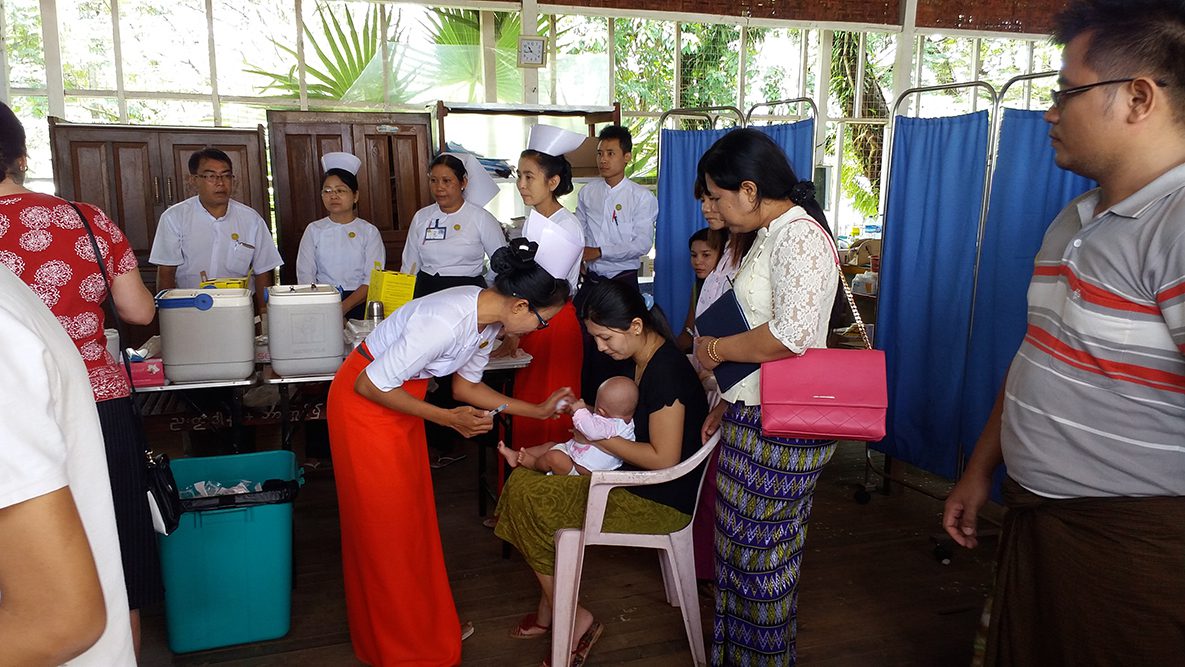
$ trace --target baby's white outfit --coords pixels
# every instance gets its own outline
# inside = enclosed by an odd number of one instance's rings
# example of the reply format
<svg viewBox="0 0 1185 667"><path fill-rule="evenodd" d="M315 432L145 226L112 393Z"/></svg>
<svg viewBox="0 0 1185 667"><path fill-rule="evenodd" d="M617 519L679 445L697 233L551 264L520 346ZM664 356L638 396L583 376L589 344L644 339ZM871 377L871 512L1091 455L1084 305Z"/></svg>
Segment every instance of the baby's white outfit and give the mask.
<svg viewBox="0 0 1185 667"><path fill-rule="evenodd" d="M589 440L602 440L617 436L630 440L635 438L634 422L616 418L603 417L582 407L573 414L573 423L577 430ZM554 445L551 449L562 451L571 458L574 463L590 471L602 471L615 470L623 464L621 459L600 449L596 445L580 443L573 439ZM579 475L574 466L568 475Z"/></svg>

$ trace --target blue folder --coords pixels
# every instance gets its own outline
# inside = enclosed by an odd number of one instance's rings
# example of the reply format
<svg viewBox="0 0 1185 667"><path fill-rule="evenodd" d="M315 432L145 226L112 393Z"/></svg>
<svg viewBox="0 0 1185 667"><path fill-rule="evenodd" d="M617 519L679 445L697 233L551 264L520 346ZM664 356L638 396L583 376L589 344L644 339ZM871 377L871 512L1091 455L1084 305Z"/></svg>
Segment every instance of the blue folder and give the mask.
<svg viewBox="0 0 1185 667"><path fill-rule="evenodd" d="M734 291L730 289L723 294L708 308L696 318L697 333L702 336L724 337L746 332L750 327L737 299ZM724 361L713 370L721 392L726 391L752 373L760 369L760 364L756 363Z"/></svg>

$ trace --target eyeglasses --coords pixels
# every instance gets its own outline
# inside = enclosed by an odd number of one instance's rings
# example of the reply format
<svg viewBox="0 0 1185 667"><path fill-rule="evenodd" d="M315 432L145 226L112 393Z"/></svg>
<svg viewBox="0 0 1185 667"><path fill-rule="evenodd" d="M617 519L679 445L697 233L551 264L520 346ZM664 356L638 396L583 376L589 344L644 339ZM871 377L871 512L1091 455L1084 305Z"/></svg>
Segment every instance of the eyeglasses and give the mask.
<svg viewBox="0 0 1185 667"><path fill-rule="evenodd" d="M1054 89L1048 91L1049 100L1052 106L1060 109L1068 98L1096 87L1107 85L1126 83L1134 81L1138 77L1129 77L1102 81L1061 90ZM1158 87L1163 87L1167 86L1167 82L1160 80L1153 81Z"/></svg>
<svg viewBox="0 0 1185 667"><path fill-rule="evenodd" d="M528 302L527 306L530 311L537 319L539 323L536 330L546 329L549 325L549 321L543 318L540 314L537 309Z"/></svg>
<svg viewBox="0 0 1185 667"><path fill-rule="evenodd" d="M341 197L345 197L351 195L352 191L346 188L325 188L321 191L324 195L329 196L336 195Z"/></svg>
<svg viewBox="0 0 1185 667"><path fill-rule="evenodd" d="M233 182L236 177L232 174L197 174L193 177L206 181L208 183L215 183L220 181L225 182Z"/></svg>

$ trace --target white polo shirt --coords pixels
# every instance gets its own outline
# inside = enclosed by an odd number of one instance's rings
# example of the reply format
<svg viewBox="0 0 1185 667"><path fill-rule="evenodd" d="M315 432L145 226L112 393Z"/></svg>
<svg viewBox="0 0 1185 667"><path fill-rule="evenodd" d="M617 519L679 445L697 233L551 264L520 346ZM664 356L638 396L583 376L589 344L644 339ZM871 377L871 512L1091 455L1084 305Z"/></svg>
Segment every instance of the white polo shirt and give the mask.
<svg viewBox="0 0 1185 667"><path fill-rule="evenodd" d="M417 211L410 225L402 257L401 272L414 274L421 271L431 275L476 277L483 274L485 258L506 245L506 238L501 225L494 216L483 208L465 202L454 213L444 213L436 203Z"/></svg>
<svg viewBox="0 0 1185 667"><path fill-rule="evenodd" d="M477 300L482 288L474 286L462 286L448 289L410 301L380 323L364 342L375 360L366 367L366 374L379 390L387 391L400 386L406 381L434 377L445 377L455 372L471 382L480 382L495 340L503 328L500 324L491 324L479 331L477 320Z"/></svg>
<svg viewBox="0 0 1185 667"><path fill-rule="evenodd" d="M296 264L297 283L302 284L320 283L337 286L346 291L352 291L369 283L370 272L376 265L380 268L385 267L385 249L379 230L372 224L360 218L344 224L338 224L326 217L308 224L301 239Z"/></svg>
<svg viewBox="0 0 1185 667"><path fill-rule="evenodd" d="M588 270L603 276L610 277L626 271L639 270L641 256L648 254L653 246L658 207L657 199L647 188L625 178L612 188L602 179L589 183L579 191L576 216L583 226L587 246L600 248L601 257L587 263Z"/></svg>
<svg viewBox="0 0 1185 667"><path fill-rule="evenodd" d="M130 630L129 612L102 434L87 372L77 349L50 311L22 281L0 263L0 369L0 414L7 416L0 420L0 508L8 508L69 486L96 564L106 609L107 625L98 641L69 665L104 667L135 665L135 658Z"/></svg>
<svg viewBox="0 0 1185 667"><path fill-rule="evenodd" d="M179 289L200 288L201 272L206 272L208 279L249 277L249 288L254 291L254 275L265 273L283 264L267 224L255 210L235 200L229 202L226 214L217 219L203 207L198 197L194 196L171 207L161 215L148 261L159 266L177 266L176 282Z"/></svg>

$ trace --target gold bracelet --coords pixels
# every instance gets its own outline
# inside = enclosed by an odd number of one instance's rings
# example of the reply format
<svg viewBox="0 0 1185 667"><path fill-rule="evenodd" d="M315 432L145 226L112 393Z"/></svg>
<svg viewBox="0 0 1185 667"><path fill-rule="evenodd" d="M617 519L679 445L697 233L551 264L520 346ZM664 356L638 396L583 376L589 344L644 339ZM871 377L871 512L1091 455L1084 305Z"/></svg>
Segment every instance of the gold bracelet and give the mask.
<svg viewBox="0 0 1185 667"><path fill-rule="evenodd" d="M721 364L724 360L717 352L716 347L720 339L718 338L714 338L707 344L706 351L710 360L717 364Z"/></svg>

